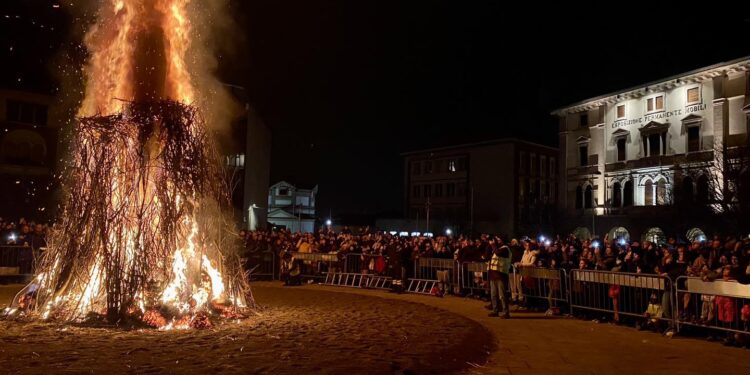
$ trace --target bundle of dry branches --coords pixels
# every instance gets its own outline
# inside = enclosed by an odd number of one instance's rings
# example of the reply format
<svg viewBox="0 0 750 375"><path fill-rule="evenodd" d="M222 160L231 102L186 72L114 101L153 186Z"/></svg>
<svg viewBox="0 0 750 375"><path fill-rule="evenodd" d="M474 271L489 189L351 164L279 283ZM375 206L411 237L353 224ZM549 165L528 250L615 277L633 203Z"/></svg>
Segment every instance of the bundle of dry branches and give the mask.
<svg viewBox="0 0 750 375"><path fill-rule="evenodd" d="M229 201L223 167L197 108L173 101L130 103L123 112L112 115L83 118L78 121L72 146L72 158L66 178L67 200L49 241L49 250L41 260L34 282L19 296L33 296L32 314L68 321L85 319L92 314L106 317L110 323L119 323L148 315L152 321L156 311L167 320L202 315L211 311L226 315L228 307L236 314L253 302L235 247L236 236L231 233L231 219L225 214ZM224 285L210 275L212 267L219 271ZM211 296L204 302L200 296L204 289ZM184 267L176 263L184 257Z"/></svg>

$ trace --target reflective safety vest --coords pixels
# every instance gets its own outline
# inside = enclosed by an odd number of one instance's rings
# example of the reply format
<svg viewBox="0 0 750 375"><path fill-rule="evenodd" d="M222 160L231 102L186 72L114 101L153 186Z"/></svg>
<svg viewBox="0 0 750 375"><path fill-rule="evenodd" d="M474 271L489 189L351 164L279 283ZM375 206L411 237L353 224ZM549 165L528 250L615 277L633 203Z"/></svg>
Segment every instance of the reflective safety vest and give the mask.
<svg viewBox="0 0 750 375"><path fill-rule="evenodd" d="M508 274L510 272L511 264L510 251L508 248L508 257L501 257L493 253L488 266L488 271L495 271ZM506 248L506 246L502 246Z"/></svg>

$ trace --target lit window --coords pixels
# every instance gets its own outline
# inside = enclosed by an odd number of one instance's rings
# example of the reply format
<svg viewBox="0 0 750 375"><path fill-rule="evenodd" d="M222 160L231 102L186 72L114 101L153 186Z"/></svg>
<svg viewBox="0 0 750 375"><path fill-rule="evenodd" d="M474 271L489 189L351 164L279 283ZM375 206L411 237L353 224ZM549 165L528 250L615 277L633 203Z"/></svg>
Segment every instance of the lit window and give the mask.
<svg viewBox="0 0 750 375"><path fill-rule="evenodd" d="M617 117L619 119L624 118L625 116L625 105L618 105L616 109Z"/></svg>
<svg viewBox="0 0 750 375"><path fill-rule="evenodd" d="M687 100L688 104L701 102L700 101L700 94L698 86L687 90Z"/></svg>
<svg viewBox="0 0 750 375"><path fill-rule="evenodd" d="M660 95L655 97L649 98L647 100L647 112L661 111L664 110L664 95Z"/></svg>
<svg viewBox="0 0 750 375"><path fill-rule="evenodd" d="M664 96L662 95L655 98L655 102L656 110L663 110L664 108Z"/></svg>
<svg viewBox="0 0 750 375"><path fill-rule="evenodd" d="M244 168L244 163L245 155L243 154L237 154L229 156L226 157L227 161L227 166L238 168Z"/></svg>
<svg viewBox="0 0 750 375"><path fill-rule="evenodd" d="M454 160L450 160L448 164L448 170L451 172L456 172L456 162Z"/></svg>

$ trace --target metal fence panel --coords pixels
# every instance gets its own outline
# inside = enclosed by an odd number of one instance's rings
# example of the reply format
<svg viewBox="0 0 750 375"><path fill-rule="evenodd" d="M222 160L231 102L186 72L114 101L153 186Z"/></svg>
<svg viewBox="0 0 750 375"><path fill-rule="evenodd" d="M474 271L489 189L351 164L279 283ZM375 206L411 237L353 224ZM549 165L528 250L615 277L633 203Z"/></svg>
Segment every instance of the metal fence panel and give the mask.
<svg viewBox="0 0 750 375"><path fill-rule="evenodd" d="M610 313L617 319L621 315L644 318L648 312L650 318L672 322L673 300L673 290L671 280L666 277L655 275L586 270L572 270L569 285L571 310L578 309Z"/></svg>
<svg viewBox="0 0 750 375"><path fill-rule="evenodd" d="M745 285L732 281L719 280L711 281L704 281L696 277L681 276L677 279L676 284L675 300L676 322L679 331L687 326L700 327L704 329L741 333L747 333L750 326L743 318L743 309L745 315L750 315L750 285Z"/></svg>
<svg viewBox="0 0 750 375"><path fill-rule="evenodd" d="M489 283L487 267L487 262L463 262L458 265L458 272L460 289L472 292L489 291Z"/></svg>
<svg viewBox="0 0 750 375"><path fill-rule="evenodd" d="M31 247L25 246L0 246L0 276L5 275L27 275L33 273L33 261L34 257Z"/></svg>
<svg viewBox="0 0 750 375"><path fill-rule="evenodd" d="M343 272L354 273L364 273L381 275L387 272L387 259L384 255L351 253L346 255L343 267Z"/></svg>
<svg viewBox="0 0 750 375"><path fill-rule="evenodd" d="M246 259L246 267L251 271L250 275L251 279L260 278L264 278L277 279L279 271L278 264L277 255L275 252L267 251L257 252L250 253Z"/></svg>
<svg viewBox="0 0 750 375"><path fill-rule="evenodd" d="M562 306L558 305L568 305L568 279L567 272L563 269L553 269L533 267L514 267L512 269L511 281L520 283L520 293L519 298L523 300L530 299L535 299L545 301L548 309L556 309Z"/></svg>
<svg viewBox="0 0 750 375"><path fill-rule="evenodd" d="M312 279L310 278L320 279L324 278L326 274L330 273L341 272L345 261L339 259L339 255L335 253L304 253L294 252L291 253L295 260L301 262L301 275L303 278Z"/></svg>
<svg viewBox="0 0 750 375"><path fill-rule="evenodd" d="M451 284L453 280L454 269L457 267L456 261L452 259L419 257L414 263L414 278L429 280L436 280L447 284Z"/></svg>

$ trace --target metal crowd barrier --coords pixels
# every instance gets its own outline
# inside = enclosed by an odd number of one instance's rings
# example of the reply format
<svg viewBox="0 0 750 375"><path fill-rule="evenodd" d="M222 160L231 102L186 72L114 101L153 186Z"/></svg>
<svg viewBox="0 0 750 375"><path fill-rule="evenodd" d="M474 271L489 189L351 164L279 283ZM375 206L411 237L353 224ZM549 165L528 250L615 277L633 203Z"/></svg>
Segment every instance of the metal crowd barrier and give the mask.
<svg viewBox="0 0 750 375"><path fill-rule="evenodd" d="M342 265L346 261L341 261L337 253L309 253L291 252L292 255L296 261L301 261L301 277L309 279L314 278L323 279L327 273L331 273L340 272Z"/></svg>
<svg viewBox="0 0 750 375"><path fill-rule="evenodd" d="M529 266L525 267L520 267L512 266L511 280L520 280L521 288L523 299L539 299L547 301L547 309L559 308L559 304L567 305L569 301L568 298L568 276L566 270L562 269L553 269L534 267Z"/></svg>
<svg viewBox="0 0 750 375"><path fill-rule="evenodd" d="M359 288L386 289L390 289L392 284L392 277L380 276L358 273L328 273L323 283L325 285Z"/></svg>
<svg viewBox="0 0 750 375"><path fill-rule="evenodd" d="M643 319L647 322L665 322L678 330L690 327L734 333L750 334L750 286L731 281L703 281L699 278L682 276L673 282L668 277L651 274L627 273L591 270L571 270L530 267L512 267L511 280L520 280L522 298L546 300L550 308L556 308L558 304L568 305L571 315L576 310L601 312L613 315L617 318L627 316ZM442 278L436 272L446 270L463 291L488 291L487 262L457 262L445 259L419 258L415 263L415 277L408 279L405 290L412 293L429 294ZM360 272L344 272L340 271L327 273L325 284L364 288L389 288L393 280L389 277L362 273L364 263L355 263L357 259L362 260L361 254L349 254L344 261L349 263L343 268ZM303 254L295 253L296 259L333 265L340 262L336 254Z"/></svg>
<svg viewBox="0 0 750 375"><path fill-rule="evenodd" d="M384 274L387 270L387 264L386 257L382 255L376 255L356 253L351 253L346 255L345 261L343 267L343 272L352 273L362 273L366 272L369 274Z"/></svg>
<svg viewBox="0 0 750 375"><path fill-rule="evenodd" d="M676 282L676 291L674 300L676 324L678 331L688 326L701 327L714 330L750 334L750 316L747 320L743 319L743 308L745 317L750 315L750 285L745 285L732 281L717 280L713 281L704 281L696 277L680 276Z"/></svg>
<svg viewBox="0 0 750 375"><path fill-rule="evenodd" d="M251 252L246 259L247 268L250 269L250 274L251 280L258 278L271 279L278 279L279 268L277 259L278 255L274 252L270 251L265 251L261 252Z"/></svg>
<svg viewBox="0 0 750 375"><path fill-rule="evenodd" d="M569 281L571 314L574 309L579 309L611 313L616 316L623 315L643 318L648 311L652 318L672 322L671 310L672 306L671 300L673 291L671 280L666 277L648 274L608 272L610 271L580 270L571 270L571 276Z"/></svg>
<svg viewBox="0 0 750 375"><path fill-rule="evenodd" d="M463 290L468 290L473 293L479 291L488 291L489 289L488 273L487 269L488 267L487 262L463 262L459 264L459 270L458 275L460 288Z"/></svg>
<svg viewBox="0 0 750 375"><path fill-rule="evenodd" d="M33 262L34 258L32 248L28 246L18 246L8 245L6 246L0 246L0 276L11 276L28 275L33 273Z"/></svg>
<svg viewBox="0 0 750 375"><path fill-rule="evenodd" d="M433 289L437 286L438 281L430 279L415 279L411 278L413 279L408 279L408 283L405 290L410 293L425 294L431 294Z"/></svg>
<svg viewBox="0 0 750 375"><path fill-rule="evenodd" d="M439 258L419 257L414 263L414 279L435 280L448 284L452 283L453 272L456 266L456 261L452 259Z"/></svg>

